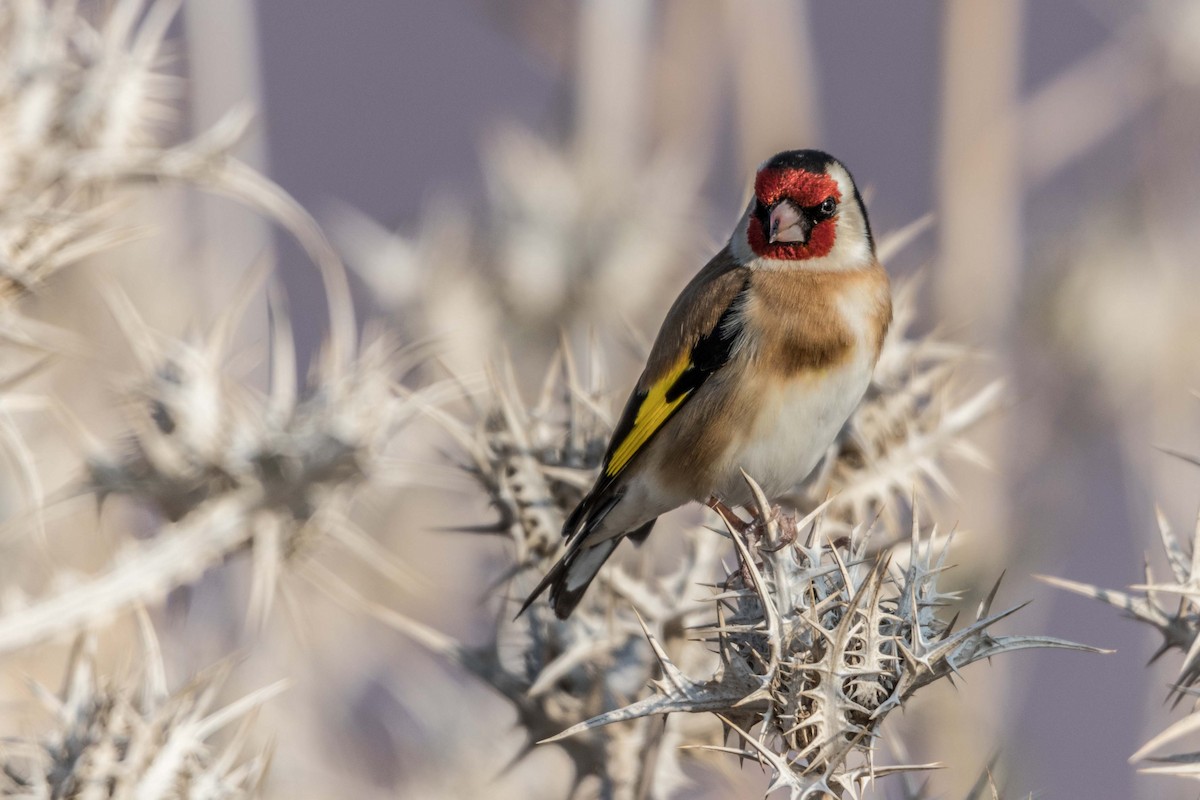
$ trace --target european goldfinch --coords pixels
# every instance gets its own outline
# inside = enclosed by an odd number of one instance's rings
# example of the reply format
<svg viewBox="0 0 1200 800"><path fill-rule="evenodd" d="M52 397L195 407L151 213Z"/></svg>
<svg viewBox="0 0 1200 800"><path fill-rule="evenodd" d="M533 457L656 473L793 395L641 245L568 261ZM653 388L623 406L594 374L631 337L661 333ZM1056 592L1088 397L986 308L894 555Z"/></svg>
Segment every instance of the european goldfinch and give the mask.
<svg viewBox="0 0 1200 800"><path fill-rule="evenodd" d="M751 499L741 469L756 479L769 497L786 491L810 474L866 391L892 315L889 279L876 257L865 206L848 170L828 154L813 149L782 152L765 162L756 173L753 197L727 243L683 290L667 314L639 380L615 428L596 483L565 521L566 551L523 604L522 612L549 586L551 604L558 618L568 617L607 558L627 535L638 542L650 532L658 516L690 501L744 505Z"/></svg>

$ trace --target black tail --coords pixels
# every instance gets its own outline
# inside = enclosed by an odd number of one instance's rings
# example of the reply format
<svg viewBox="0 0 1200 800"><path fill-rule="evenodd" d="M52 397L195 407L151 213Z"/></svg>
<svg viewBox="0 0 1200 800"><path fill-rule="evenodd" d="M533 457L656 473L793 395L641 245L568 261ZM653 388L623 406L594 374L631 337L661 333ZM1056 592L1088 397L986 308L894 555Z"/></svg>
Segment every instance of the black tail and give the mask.
<svg viewBox="0 0 1200 800"><path fill-rule="evenodd" d="M569 546L567 552L547 573L527 598L518 613L517 618L548 588L550 589L550 603L558 619L567 619L576 607L600 569L616 548L624 536L613 537L590 545L586 543L588 530L580 533ZM655 518L627 535L639 542L645 538L655 524Z"/></svg>

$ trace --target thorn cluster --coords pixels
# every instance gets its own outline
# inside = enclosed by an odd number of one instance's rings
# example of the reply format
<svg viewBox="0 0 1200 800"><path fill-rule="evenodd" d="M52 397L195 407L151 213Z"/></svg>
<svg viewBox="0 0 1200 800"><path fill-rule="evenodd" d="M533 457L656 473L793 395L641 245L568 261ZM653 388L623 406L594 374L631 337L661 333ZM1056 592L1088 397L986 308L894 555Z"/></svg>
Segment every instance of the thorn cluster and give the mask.
<svg viewBox="0 0 1200 800"><path fill-rule="evenodd" d="M135 156L162 150L154 145L155 129L174 115L168 103L177 80L161 72L163 41L175 11L175 3L152 2L147 12L145 0L119 0L96 28L64 0L14 0L0 6L0 138L5 146L0 149L0 297L9 299L37 288L55 271L128 236L103 224L114 210L109 189L123 179L117 166Z"/></svg>
<svg viewBox="0 0 1200 800"><path fill-rule="evenodd" d="M537 402L529 408L521 398L511 363L507 359L488 371L488 405L482 405L464 388L464 399L471 404L473 421L466 422L438 408L427 409L461 448L467 459L460 467L484 490L499 516L495 524L464 529L472 532L506 534L515 547L518 567L545 566L560 548L562 521L587 490L602 458L611 424L605 401L598 359L592 358L591 380L586 387L569 352L564 348L555 353L545 374Z"/></svg>
<svg viewBox="0 0 1200 800"><path fill-rule="evenodd" d="M1104 589L1093 585L1049 576L1039 576L1047 583L1100 601L1121 610L1125 615L1154 627L1162 636L1162 644L1149 660L1151 664L1168 652L1176 649L1185 655L1170 693L1176 705L1187 697L1200 697L1200 520L1186 543L1176 534L1161 509L1157 514L1160 540L1170 568L1170 578L1164 581L1156 578L1147 561L1144 565L1144 582L1130 587L1130 592ZM1143 768L1143 772L1200 779L1200 752L1193 751L1151 757L1151 753L1168 744L1190 736L1200 729L1200 701L1194 701L1191 713L1154 737L1130 757L1131 761L1147 760L1157 762L1157 766Z"/></svg>
<svg viewBox="0 0 1200 800"><path fill-rule="evenodd" d="M226 350L244 305L234 304L201 342L163 337L144 325L127 299L113 293L112 305L128 336L140 370L126 397L130 432L121 447L111 449L79 430L90 451L85 489L102 498L118 496L167 520L149 543L132 543L109 570L0 616L0 652L96 624L136 604L158 602L174 587L189 584L231 554L249 549L253 562L248 623L261 627L271 611L278 583L288 565L324 572L297 557L330 543L401 586L411 582L411 572L351 520L350 506L362 486L408 479L397 472L391 452L398 434L427 396L402 389L395 376L412 363L383 337L372 340L348 363L339 362L329 349L308 390L297 397L290 331L286 318L277 313L272 358L274 373L265 397L225 374ZM238 296L253 297L252 284Z"/></svg>
<svg viewBox="0 0 1200 800"><path fill-rule="evenodd" d="M920 536L915 518L908 553L870 557L871 526L859 525L849 538L828 539L821 527L822 508L801 521L770 504L752 479L746 478L756 498L753 520L725 519L740 559L716 594L716 618L695 633L715 647L721 661L712 677L702 682L686 676L647 630L663 671L652 696L587 720L559 734L563 738L599 726L659 714L708 712L718 715L740 744L733 748L712 748L759 761L774 772L772 791L785 787L793 798L859 797L863 786L878 775L928 766L874 767L873 746L886 715L924 687L942 678L951 679L962 667L994 655L1034 647L1092 650L1084 646L1043 636L1004 636L991 633L991 627L1021 607L993 613L990 608L1000 582L979 608L975 621L958 631L942 614L958 597L938 587L949 543L939 549Z"/></svg>
<svg viewBox="0 0 1200 800"><path fill-rule="evenodd" d="M718 558L713 537L690 541L682 561L664 575L636 578L619 569L607 570L571 618L560 622L543 602L535 605L519 619L511 619L515 606L502 603L494 639L479 647L468 646L394 613L374 608L376 615L434 652L457 663L508 700L515 709L529 748L579 720L635 698L653 675L657 661L643 638L643 623L681 645L685 621L703 608L692 599L692 587L713 577ZM565 348L555 355L545 375L537 401L530 407L522 400L510 365L506 361L490 371L485 404L463 391L472 408L473 422L462 421L443 409L427 404L426 409L454 439L467 458L462 467L489 496L500 517L496 524L467 529L476 532L507 535L515 550L513 592L518 595L531 586L558 554L564 517L587 489L604 453L611 422L605 403L601 366L593 351L587 382ZM676 747L664 747L654 762L643 757L674 733L648 721L619 730L602 731L561 743L575 765L576 789L595 779L616 796L628 796L654 772L653 784L663 790L683 780Z"/></svg>
<svg viewBox="0 0 1200 800"><path fill-rule="evenodd" d="M282 682L264 687L223 707L212 708L229 671L227 667L211 670L172 695L166 688L161 655L147 621L143 620L141 679L121 681L106 680L97 675L94 636L82 635L75 643L60 697L35 684L35 690L53 719L52 730L33 740L7 743L0 757L0 793L7 797L36 798L97 797L115 798L171 797L183 800L234 800L256 797L270 758L266 751L245 756L255 710L286 687ZM212 745L210 739L236 721L238 729L220 750Z"/></svg>
<svg viewBox="0 0 1200 800"><path fill-rule="evenodd" d="M122 317L142 370L129 394L130 437L117 455L102 450L89 459L89 489L102 498L117 494L156 511L171 522L185 521L198 510L222 505L230 509L256 564L252 611L257 623L267 613L280 567L317 540L334 541L367 564L386 573L401 571L384 549L356 527L348 516L348 504L359 486L389 480L389 448L417 409L410 393L400 387L394 375L407 367L387 338L374 339L352 362L336 368L328 358L305 393L296 397L289 334L277 326L274 353L277 371L267 398L259 398L224 374L225 348L241 308L233 307L201 344L172 339L160 341L138 322L132 306L123 302L115 312Z"/></svg>

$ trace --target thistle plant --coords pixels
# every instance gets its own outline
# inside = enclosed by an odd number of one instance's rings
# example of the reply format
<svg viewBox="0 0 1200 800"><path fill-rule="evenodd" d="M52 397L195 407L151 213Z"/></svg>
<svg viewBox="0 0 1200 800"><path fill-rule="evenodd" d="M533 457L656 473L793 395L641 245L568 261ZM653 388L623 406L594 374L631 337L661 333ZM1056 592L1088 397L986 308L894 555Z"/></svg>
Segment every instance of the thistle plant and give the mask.
<svg viewBox="0 0 1200 800"><path fill-rule="evenodd" d="M727 575L715 597L716 619L693 633L716 648L720 661L713 676L704 682L687 677L648 630L647 636L663 671L652 696L577 724L554 738L568 737L591 728L659 714L704 712L718 715L738 744L734 748L706 746L769 766L775 778L767 791L786 788L792 798L860 797L862 788L876 777L900 771L926 769L932 765L874 766L874 745L887 714L935 680L952 678L963 667L994 655L1038 646L1091 651L1095 649L1050 637L994 635L990 628L1020 608L991 613L999 581L980 606L974 622L957 631L944 613L959 597L937 586L945 567L949 541L939 549L922 539L915 514L909 548L903 567L886 554L871 557L871 525L859 525L848 539L830 540L821 525L824 508L801 520L771 504L751 477L745 476L755 498L752 521L724 517L738 554L738 567Z"/></svg>
<svg viewBox="0 0 1200 800"><path fill-rule="evenodd" d="M165 523L156 542L135 545L109 569L58 594L42 597L0 617L0 652L98 623L138 603L159 602L171 589L191 582L232 553L249 550L254 564L249 621L260 627L272 607L277 582L287 566L309 555L317 545L333 543L388 578L406 579L410 573L353 522L348 510L358 490L369 483L389 482L394 441L418 407L396 379L415 354L404 355L384 336L369 342L352 362L341 366L330 355L306 392L296 394L294 361L286 318L278 314L272 354L276 372L265 397L234 381L224 370L229 338L243 307L235 303L201 342L157 336L140 322L133 307L117 293L112 301L126 328L141 371L129 384L126 407L131 429L125 439L106 446L80 430L80 442L91 447L83 490L102 499L117 497L159 515Z"/></svg>
<svg viewBox="0 0 1200 800"><path fill-rule="evenodd" d="M145 615L141 617L141 650L136 675L121 680L98 675L95 636L81 635L73 647L60 696L35 684L35 691L54 721L50 730L35 739L7 740L0 745L0 791L5 797L35 799L78 797L131 798L170 797L182 800L219 800L256 797L270 759L268 751L246 752L255 710L286 687L282 682L258 690L216 709L216 697L229 673L229 665L214 668L173 693L167 689L160 650ZM238 722L234 735L220 748L211 743L215 734Z"/></svg>
<svg viewBox="0 0 1200 800"><path fill-rule="evenodd" d="M1177 651L1183 654L1183 660L1169 693L1169 699L1178 704L1200 696L1200 521L1187 541L1176 534L1165 515L1160 511L1156 514L1159 537L1170 568L1168 580L1162 580L1155 576L1148 562L1144 564L1144 582L1130 587L1130 591L1109 590L1085 583L1048 576L1038 576L1049 584L1097 600L1120 610L1127 616L1151 626L1162 636L1162 643L1149 660L1152 664L1168 652ZM1200 779L1200 752L1192 751L1153 756L1151 754L1200 730L1200 702L1192 700L1191 713L1162 731L1130 756L1130 761L1148 760L1156 765L1143 768L1142 772Z"/></svg>
<svg viewBox="0 0 1200 800"><path fill-rule="evenodd" d="M103 499L116 497L157 515L166 536L146 544L130 542L106 570L31 600L9 591L6 614L0 614L0 651L12 650L52 636L92 627L137 604L153 604L236 551L250 550L254 563L249 621L258 626L270 610L278 577L314 542L334 542L387 576L407 575L377 543L352 523L348 510L358 487L392 478L390 447L414 408L397 380L418 358L381 332L361 346L342 265L312 217L279 187L232 157L250 115L240 109L194 140L162 146L155 127L172 116L164 104L174 80L160 72L163 39L178 3L119 0L96 29L67 1L20 0L0 10L0 40L6 41L0 72L0 226L0 275L5 303L0 312L11 343L46 349L63 335L21 317L20 298L45 286L61 268L126 239L112 213L133 187L151 181L175 181L235 199L293 234L323 275L331 331L320 361L301 391L286 305L277 291L272 293L271 379L264 392L228 369L239 323L267 277L265 268L250 270L230 308L203 335L176 337L150 328L121 289L104 283L99 287L134 357L135 374L126 378L122 395L129 432L109 441L88 431L64 404L51 398L4 396L4 412L15 406L57 410L84 456L85 476L76 491ZM29 449L18 430L5 423L0 438L16 459L40 513L42 491ZM29 369L7 379L13 386Z"/></svg>
<svg viewBox="0 0 1200 800"><path fill-rule="evenodd" d="M15 0L0 9L0 138L6 145L0 149L0 297L7 302L37 288L64 267L116 243L128 235L108 223L115 208L112 188L129 177L119 166L155 148L155 137L174 112L168 103L176 79L163 72L163 40L178 3L155 2L143 17L144 0L121 0L96 28L75 10L75 3L62 1Z"/></svg>

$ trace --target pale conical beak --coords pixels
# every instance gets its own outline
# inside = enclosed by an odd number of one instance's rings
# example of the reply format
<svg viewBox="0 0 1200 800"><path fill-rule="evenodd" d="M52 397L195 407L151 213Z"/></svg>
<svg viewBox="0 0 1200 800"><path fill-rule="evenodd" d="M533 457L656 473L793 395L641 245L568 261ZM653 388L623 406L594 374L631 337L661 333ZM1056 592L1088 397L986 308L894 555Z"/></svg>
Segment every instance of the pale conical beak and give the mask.
<svg viewBox="0 0 1200 800"><path fill-rule="evenodd" d="M811 221L789 201L785 200L776 205L770 212L769 220L768 239L770 243L781 242L806 243L812 226Z"/></svg>

